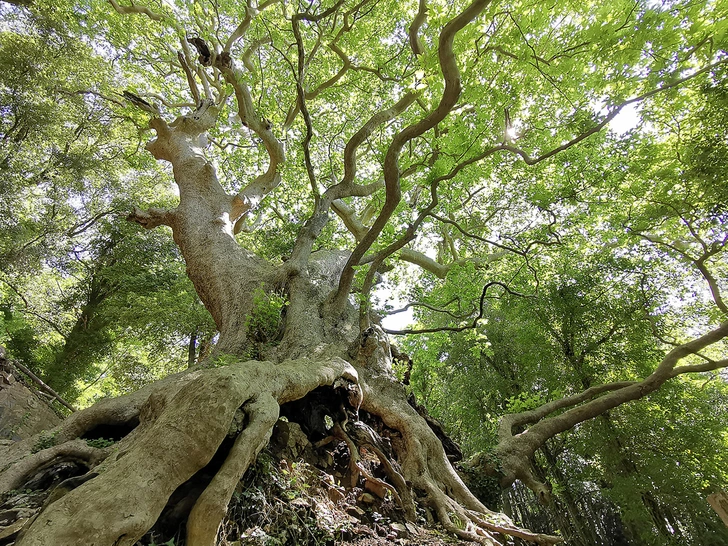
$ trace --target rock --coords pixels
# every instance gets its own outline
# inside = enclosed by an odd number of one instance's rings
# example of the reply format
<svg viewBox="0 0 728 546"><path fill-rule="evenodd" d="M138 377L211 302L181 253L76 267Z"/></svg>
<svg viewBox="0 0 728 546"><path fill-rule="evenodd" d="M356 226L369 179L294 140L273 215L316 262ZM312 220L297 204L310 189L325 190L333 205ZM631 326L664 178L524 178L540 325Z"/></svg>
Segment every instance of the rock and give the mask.
<svg viewBox="0 0 728 546"><path fill-rule="evenodd" d="M375 503L377 499L371 494L369 493L364 493L357 498L357 502L359 502L365 504L371 504Z"/></svg>
<svg viewBox="0 0 728 546"><path fill-rule="evenodd" d="M4 388L0 389L0 438L15 441L22 440L42 431L52 428L59 424L61 420L50 407L36 397L34 393L20 382L6 380Z"/></svg>
<svg viewBox="0 0 728 546"><path fill-rule="evenodd" d="M405 524L397 523L391 523L390 528L395 535L395 538L405 538L410 534Z"/></svg>
<svg viewBox="0 0 728 546"><path fill-rule="evenodd" d="M8 372L2 371L4 372L0 372L0 388L4 388L6 386L13 385L11 384L15 383L15 379L13 375Z"/></svg>
<svg viewBox="0 0 728 546"><path fill-rule="evenodd" d="M358 519L362 519L366 514L364 510L357 506L351 506L346 509L346 511L349 515L354 517Z"/></svg>
<svg viewBox="0 0 728 546"><path fill-rule="evenodd" d="M342 501L345 497L343 493L337 489L333 487L328 487L327 492L328 497L333 503L337 504Z"/></svg>
<svg viewBox="0 0 728 546"><path fill-rule="evenodd" d="M299 424L294 422L290 422L279 420L276 426L275 437L275 442L281 451L281 455L285 458L295 460L299 458L310 444L306 435L302 430Z"/></svg>
<svg viewBox="0 0 728 546"><path fill-rule="evenodd" d="M387 490L382 484L373 480L366 479L364 487L365 491L369 492L375 495L381 499L385 498Z"/></svg>

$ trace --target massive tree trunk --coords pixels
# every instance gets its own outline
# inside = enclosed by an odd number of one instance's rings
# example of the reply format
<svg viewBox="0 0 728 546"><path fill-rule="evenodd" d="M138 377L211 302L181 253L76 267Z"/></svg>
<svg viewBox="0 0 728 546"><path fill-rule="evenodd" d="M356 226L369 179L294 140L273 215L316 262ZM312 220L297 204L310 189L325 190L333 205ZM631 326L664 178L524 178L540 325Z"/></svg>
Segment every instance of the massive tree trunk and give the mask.
<svg viewBox="0 0 728 546"><path fill-rule="evenodd" d="M388 337L376 326L359 333L357 312L350 303L334 312L328 302L349 256L343 253L313 253L303 267L274 266L240 247L233 237L234 220L239 216L240 198L227 195L218 182L213 166L205 159L197 145L200 135L215 123L217 108L205 102L195 113L168 124L158 118L152 122L158 138L147 146L156 158L171 162L181 199L176 211L136 211L129 218L149 228L164 224L171 227L199 296L216 321L220 335L215 351L202 365L148 386L131 395L99 403L68 418L48 436L53 440L39 446L37 438L13 444L0 474L0 491L19 489L40 472L63 460L74 461L89 473L60 484L71 492L50 496L41 512L26 524L17 545L133 545L154 525L174 491L206 466L220 449L228 449L225 460L188 515L186 543L193 546L214 546L233 490L248 466L268 440L282 404L298 400L322 385L338 389L347 418L356 419L360 409L380 419L384 426L398 433L393 461L386 461L390 480L408 517L415 517L414 502L425 501L446 527L461 537L495 545L497 533L519 536L543 544L560 540L518 529L504 516L488 511L468 490L451 466L439 439L408 401L403 387L393 377ZM269 360L250 360L249 318L254 311L255 294L261 291L285 293L288 300L282 339L278 345L267 344L256 352ZM104 436L120 440L111 447L93 447L85 440ZM357 448L340 421L332 427L354 452ZM220 448L229 435L238 435L232 447ZM238 432L233 423L245 423Z"/></svg>

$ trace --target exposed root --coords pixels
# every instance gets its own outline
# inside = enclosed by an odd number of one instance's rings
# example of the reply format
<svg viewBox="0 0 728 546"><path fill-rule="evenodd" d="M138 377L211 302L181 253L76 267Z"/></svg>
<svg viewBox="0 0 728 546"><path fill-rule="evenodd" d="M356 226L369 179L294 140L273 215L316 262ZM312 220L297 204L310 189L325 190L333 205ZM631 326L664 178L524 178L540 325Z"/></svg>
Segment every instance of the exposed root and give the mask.
<svg viewBox="0 0 728 546"><path fill-rule="evenodd" d="M370 449L375 453L381 464L387 477L391 480L394 485L395 490L400 494L396 497L397 501L403 509L408 520L413 522L416 518L415 503L410 488L407 483L400 470L396 467L397 463L390 460L389 456L380 447L375 439L371 438L365 438L364 440L358 439L361 446Z"/></svg>
<svg viewBox="0 0 728 546"><path fill-rule="evenodd" d="M220 368L193 371L166 379L129 397L96 406L75 414L55 430L56 437L64 442L27 457L33 443L25 443L25 460L19 450L2 475L3 490L23 484L34 471L62 456L80 459L99 474L50 503L27 528L17 546L96 544L100 546L132 546L155 524L173 492L209 463L228 434L236 412L243 405L249 419L222 467L197 502L190 516L188 545L214 545L219 526L234 488L247 467L267 440L278 415L278 404L298 399L319 386L332 385L338 380L355 384L358 374L346 361L334 358L326 361L298 360L277 365L266 362L247 362ZM68 437L74 432L79 436L103 424L99 416L105 416L111 424L135 422L140 424L121 441L107 449L90 448L85 441ZM362 397L357 387L351 391L357 403Z"/></svg>
<svg viewBox="0 0 728 546"><path fill-rule="evenodd" d="M23 459L0 475L0 492L20 489L29 478L39 471L53 464L64 460L81 462L90 469L94 467L104 460L110 451L110 448L102 449L91 447L83 440L76 440L42 450Z"/></svg>
<svg viewBox="0 0 728 546"><path fill-rule="evenodd" d="M390 492L396 502L412 520L414 515L414 504L412 503L411 507L404 502L396 487L373 476L364 466L361 462L361 457L357 445L344 430L340 424L336 423L333 428L334 436L344 441L348 448L350 456L349 467L351 478L350 487L356 487L360 474L367 480ZM406 485L403 478L394 469L389 461L383 453L369 442L366 446L370 447L377 455L389 477L398 484L406 499L411 500L408 487Z"/></svg>
<svg viewBox="0 0 728 546"><path fill-rule="evenodd" d="M267 444L273 427L278 418L279 406L276 400L268 394L262 394L256 399L247 403L243 408L249 417L248 426L241 432L222 467L202 494L194 506L188 519L186 545L191 546L215 546L219 528L227 512L228 504L237 485L245 471L254 460L261 449Z"/></svg>
<svg viewBox="0 0 728 546"><path fill-rule="evenodd" d="M537 544L548 545L557 544L563 542L563 538L555 536L538 533L534 533L527 530L518 528L512 525L498 524L488 521L480 514L469 510L468 515L480 526L499 533L523 539Z"/></svg>
<svg viewBox="0 0 728 546"><path fill-rule="evenodd" d="M467 514L466 510L458 503L449 498L436 484L430 482L426 484L427 502L435 511L439 520L448 531L452 532L461 538L482 544L486 546L499 546L500 543L487 531L478 526Z"/></svg>
<svg viewBox="0 0 728 546"><path fill-rule="evenodd" d="M439 440L424 420L407 402L405 392L390 374L382 373L381 365L375 374L367 370L360 370L360 384L365 392L362 409L380 417L388 427L399 432L401 436L394 445L400 461L403 477L417 490L424 492L426 500L445 528L464 539L491 546L503 543L493 533L514 536L540 544L555 544L562 541L561 537L537 534L517 527L505 516L489 510L469 491L452 467Z"/></svg>
<svg viewBox="0 0 728 546"><path fill-rule="evenodd" d="M334 436L335 437L340 439L346 443L349 453L349 466L350 480L349 487L353 488L357 485L360 471L359 463L360 459L358 449L354 442L348 436L339 423L336 423L333 428Z"/></svg>
<svg viewBox="0 0 728 546"><path fill-rule="evenodd" d="M333 435L346 443L350 453L349 468L354 487L361 475L383 492L388 490L410 520L416 519L414 492L420 492L445 528L462 538L490 546L501 544L500 535L508 535L544 545L556 544L561 539L520 529L504 516L490 511L468 490L450 464L441 442L425 421L407 401L405 392L388 371L385 363L375 367L362 366L359 374L348 362L335 358L323 362L304 359L276 364L265 362L246 362L215 369L197 370L168 378L127 398L103 403L73 415L54 431L61 443L28 456L32 444L25 443L26 458L16 455L0 476L0 491L21 487L34 474L61 460L75 460L94 470L93 479L73 481L62 496L50 496L35 521L28 523L17 546L96 544L100 546L132 546L157 522L172 494L204 469L215 474L197 499L189 497L194 504L187 521L186 543L192 546L214 546L236 485L268 440L279 415L280 405L302 399L320 386L342 389L351 406L377 416L396 434L391 439L397 461L375 431L359 421L334 420ZM359 449L364 446L376 455L390 483L375 477L363 463ZM105 449L90 447L82 437L104 435L113 430L122 440ZM220 468L209 464L215 455L222 459L221 445L243 426ZM233 420L239 408L248 418L244 424ZM386 358L386 350L371 353Z"/></svg>

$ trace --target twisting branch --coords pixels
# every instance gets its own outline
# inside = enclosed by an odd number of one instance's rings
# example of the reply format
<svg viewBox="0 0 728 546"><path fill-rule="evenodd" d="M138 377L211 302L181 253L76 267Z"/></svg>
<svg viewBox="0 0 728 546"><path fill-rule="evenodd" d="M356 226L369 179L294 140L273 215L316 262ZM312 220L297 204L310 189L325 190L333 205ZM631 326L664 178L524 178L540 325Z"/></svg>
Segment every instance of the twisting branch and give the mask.
<svg viewBox="0 0 728 546"><path fill-rule="evenodd" d="M375 277L376 273L387 258L397 252L404 249L405 245L414 240L417 231L426 218L433 215L432 211L438 206L439 200L437 191L440 182L453 179L468 166L485 157L498 151L500 147L493 147L475 157L463 161L455 165L448 174L433 179L430 184L430 191L431 199L429 205L419 212L418 216L408 227L403 235L375 255L367 272L361 293L368 299ZM360 316L361 328L369 327L368 306L360 306ZM529 263L526 254L526 266L533 270ZM419 259L421 263L426 263L423 259Z"/></svg>
<svg viewBox="0 0 728 546"><path fill-rule="evenodd" d="M354 279L354 268L380 235L401 200L400 173L398 161L401 150L407 143L430 130L440 123L454 107L461 92L460 74L453 48L455 36L490 4L490 0L476 0L446 24L439 36L438 58L445 84L444 90L438 106L419 122L408 126L393 137L386 154L383 167L385 183L385 203L379 215L367 234L355 248L342 273L333 302L336 308L343 309Z"/></svg>
<svg viewBox="0 0 728 546"><path fill-rule="evenodd" d="M423 307L434 312L446 314L455 319L456 320L463 320L469 318L477 310L474 308L466 313L458 315L445 308L457 300L459 303L459 297L455 297L446 303L444 307L438 307L425 302L410 302L403 307L395 310L389 311L385 314L388 316L404 312L413 307Z"/></svg>
<svg viewBox="0 0 728 546"><path fill-rule="evenodd" d="M302 94L297 92L297 99L294 104L289 110L284 123L284 130L290 128L298 114L301 112L300 101L301 96L310 101L316 98L324 91L339 82L343 77L353 66L351 60L339 46L337 43L345 33L350 31L353 27L350 18L365 6L374 0L362 0L350 10L343 14L343 24L332 41L326 46L337 55L342 62L341 68L331 77L322 83L315 89L310 91L306 90L304 85ZM300 13L293 19L292 23L294 27L294 36L299 26L301 20L313 21L317 21L321 19L323 15L315 16L304 13ZM308 61L302 65L299 57L299 71L301 66L307 67L310 63L318 47L318 43L313 49ZM299 46L299 54L300 52L300 46L299 35L296 39Z"/></svg>
<svg viewBox="0 0 728 546"><path fill-rule="evenodd" d="M332 209L341 219L346 227L354 236L357 241L361 240L368 230L356 215L355 211L342 200L334 200L331 205Z"/></svg>
<svg viewBox="0 0 728 546"><path fill-rule="evenodd" d="M408 30L410 46L416 57L424 53L424 49L421 41L419 37L419 30L426 21L428 8L427 7L426 0L419 0L419 6L418 11Z"/></svg>
<svg viewBox="0 0 728 546"><path fill-rule="evenodd" d="M265 36L265 37L252 41L246 50L243 52L242 59L243 64L248 71L252 73L256 70L251 60L252 55L262 46L272 42L272 40L269 36ZM284 131L286 127L284 124Z"/></svg>
<svg viewBox="0 0 728 546"><path fill-rule="evenodd" d="M252 6L250 1L247 1L245 9L245 16L236 28L230 35L224 46L223 50L229 53L236 42L245 35L252 21L252 15L254 11L254 7Z"/></svg>
<svg viewBox="0 0 728 546"><path fill-rule="evenodd" d="M479 311L477 316L473 319L472 323L459 327L442 327L436 328L414 329L397 330L383 329L384 333L395 335L422 334L448 331L453 332L461 332L470 329L476 328L485 311L484 303L487 296L487 291L493 286L499 286L512 295L522 297L530 297L512 290L505 284L499 281L491 281L486 284L483 289L479 301Z"/></svg>
<svg viewBox="0 0 728 546"><path fill-rule="evenodd" d="M180 64L185 74L195 105L196 106L200 104L201 99L199 89L197 83L193 74L186 60L183 52L179 51L177 55Z"/></svg>
<svg viewBox="0 0 728 546"><path fill-rule="evenodd" d="M361 185L354 183L356 172L356 154L359 147L377 127L396 117L406 110L415 100L415 94L408 93L390 108L375 113L347 143L344 153L344 176L341 182L330 187L318 201L312 215L299 233L291 258L287 263L290 273L294 273L299 269L310 253L315 240L328 221L328 211L332 203L345 197L370 195L386 184L381 182L365 185ZM344 209L339 206L339 210L343 213Z"/></svg>
<svg viewBox="0 0 728 546"><path fill-rule="evenodd" d="M154 12L145 6L141 6L133 4L130 6L122 6L118 4L115 0L108 0L109 4L120 14L124 15L131 14L142 14L147 16L151 19L157 21L161 21L164 17L159 14Z"/></svg>
<svg viewBox="0 0 728 546"><path fill-rule="evenodd" d="M328 193L332 199L338 199L349 196L361 196L366 194L361 192L361 186L355 185L354 181L356 177L357 169L356 155L359 148L376 129L388 121L390 121L405 111L415 102L417 95L413 93L407 93L395 104L389 108L376 113L350 138L345 147L344 154L344 177L338 185L331 188Z"/></svg>
<svg viewBox="0 0 728 546"><path fill-rule="evenodd" d="M691 341L678 346L668 352L652 374L640 381L617 382L593 387L579 394L545 404L533 410L504 416L501 420L499 431L499 443L496 449L504 475L503 485L519 479L540 496L548 496L548 487L533 476L530 460L537 449L549 439L609 410L628 402L642 398L657 390L668 380L682 374L709 371L728 367L728 359L677 367L679 361L691 355L700 355L701 350L719 342L728 336L728 320L711 331ZM523 432L515 433L514 428L532 423L536 423ZM571 408L561 414L549 417L552 413L567 408Z"/></svg>
<svg viewBox="0 0 728 546"><path fill-rule="evenodd" d="M231 67L220 65L218 67L226 80L234 89L238 107L238 114L243 124L256 133L263 142L269 157L269 165L267 171L257 177L250 183L239 191L234 201L231 219L236 222L235 227L236 233L240 228L240 219L247 213L257 207L263 197L280 184L281 178L278 168L285 162L285 152L282 142L273 134L271 122L259 116L254 106L250 92L246 84L236 76Z"/></svg>
<svg viewBox="0 0 728 546"><path fill-rule="evenodd" d="M306 68L305 51L302 37L300 29L300 22L303 18L305 14L298 14L292 18L292 26L297 46L297 61L296 80L297 106L303 117L306 130L302 144L303 145L304 159L306 170L314 197L317 205L320 199L320 194L311 157L310 147L310 143L313 136L313 126L306 102L304 86L305 68Z"/></svg>
<svg viewBox="0 0 728 546"><path fill-rule="evenodd" d="M728 61L724 59L703 68L686 77L628 100L618 106L599 123L570 141L535 158L531 158L528 154L505 141L499 145L485 150L458 165L448 177L452 177L465 167L499 151L510 151L522 157L527 164L533 165L551 157L578 143L599 131L627 105L641 101L656 94L679 85ZM386 216L385 225L397 204L389 203L390 195L399 199L399 184L393 189L388 188L387 201L371 230L359 243L342 274L337 295L337 302L342 296L343 282L346 281L350 284L353 280L353 263L360 264L363 258L357 252L366 244L372 245L378 234L372 235L380 220ZM363 293L366 295L371 288L375 274L385 258L400 249L408 242L414 238L414 233L423 217L421 213L419 219L409 226L405 234L397 241L380 252L372 262L364 283ZM527 258L527 253L507 246L480 238L485 242L519 254ZM433 200L426 212L430 215L436 204L436 184L434 181L431 188ZM437 217L441 221L453 224L466 236L479 238L473 234L467 233L455 222ZM535 244L543 244L550 245L559 243L558 234L555 241L534 241L528 245L528 250ZM366 314L369 310L363 306L360 310L362 325L366 327L367 323ZM387 164L385 159L385 182ZM555 221L552 214L551 227ZM532 268L527 262L527 267Z"/></svg>

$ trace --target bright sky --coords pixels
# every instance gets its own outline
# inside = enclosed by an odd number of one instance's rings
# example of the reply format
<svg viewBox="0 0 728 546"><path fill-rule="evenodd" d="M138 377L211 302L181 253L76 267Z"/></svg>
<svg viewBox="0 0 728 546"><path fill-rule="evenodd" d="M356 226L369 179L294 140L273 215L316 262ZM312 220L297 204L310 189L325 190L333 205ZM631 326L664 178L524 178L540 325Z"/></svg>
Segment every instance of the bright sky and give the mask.
<svg viewBox="0 0 728 546"><path fill-rule="evenodd" d="M636 104L631 104L622 109L622 110L609 124L610 129L618 135L622 135L639 125L640 119Z"/></svg>

